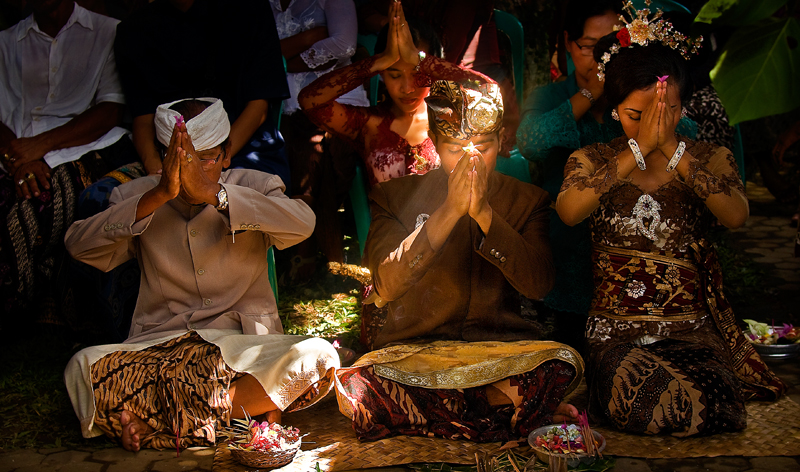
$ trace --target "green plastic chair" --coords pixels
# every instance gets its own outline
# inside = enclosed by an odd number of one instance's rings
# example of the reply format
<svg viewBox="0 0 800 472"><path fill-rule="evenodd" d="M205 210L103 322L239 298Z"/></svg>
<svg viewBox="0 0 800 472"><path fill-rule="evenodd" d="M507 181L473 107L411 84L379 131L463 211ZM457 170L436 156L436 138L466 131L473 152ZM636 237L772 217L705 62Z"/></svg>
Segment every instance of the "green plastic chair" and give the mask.
<svg viewBox="0 0 800 472"><path fill-rule="evenodd" d="M525 61L524 51L525 47L524 30L522 24L513 15L503 11L494 9L494 19L498 32L505 34L509 38L512 49L512 61L514 84L519 106L522 107L523 103L524 81L523 77Z"/></svg>
<svg viewBox="0 0 800 472"><path fill-rule="evenodd" d="M357 39L357 44L364 47L372 57L375 53L374 49L377 41L377 35L373 34L364 35L362 34L358 34ZM379 78L377 74L370 79L370 85L368 93L371 105L375 106L377 103L379 83Z"/></svg>
<svg viewBox="0 0 800 472"><path fill-rule="evenodd" d="M523 97L524 81L523 77L525 60L524 55L524 28L517 18L506 12L499 10L494 10L494 19L499 32L508 36L512 50L512 64L515 90L519 107L523 107ZM500 173L514 177L526 183L531 183L529 164L524 158L516 147L511 152L509 158L498 156L495 168Z"/></svg>

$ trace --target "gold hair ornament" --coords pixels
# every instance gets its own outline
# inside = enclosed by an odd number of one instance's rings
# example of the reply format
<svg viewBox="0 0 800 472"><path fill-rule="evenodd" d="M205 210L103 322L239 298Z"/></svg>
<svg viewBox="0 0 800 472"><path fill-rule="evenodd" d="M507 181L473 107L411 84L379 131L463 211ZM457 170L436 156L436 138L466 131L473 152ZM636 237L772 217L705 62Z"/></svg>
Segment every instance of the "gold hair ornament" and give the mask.
<svg viewBox="0 0 800 472"><path fill-rule="evenodd" d="M683 57L688 60L691 54L697 54L701 45L703 37L691 38L675 30L671 23L661 18L663 11L658 8L651 18L649 8L635 10L631 1L629 0L622 6L627 12L631 22L627 22L624 16L620 14L620 20L624 23L623 27L615 26L616 36L619 43L614 43L609 50L602 55L598 68L598 78L603 82L605 78L605 66L611 59L613 55L619 52L621 48L625 47L629 48L635 45L646 46L651 42L658 42L680 52ZM647 7L651 5L651 0L644 0Z"/></svg>

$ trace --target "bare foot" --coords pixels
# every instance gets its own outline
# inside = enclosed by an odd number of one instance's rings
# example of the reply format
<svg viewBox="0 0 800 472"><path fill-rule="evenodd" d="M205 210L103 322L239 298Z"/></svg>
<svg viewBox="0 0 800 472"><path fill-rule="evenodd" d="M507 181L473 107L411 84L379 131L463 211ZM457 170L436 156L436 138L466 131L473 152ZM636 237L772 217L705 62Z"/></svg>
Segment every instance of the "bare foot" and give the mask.
<svg viewBox="0 0 800 472"><path fill-rule="evenodd" d="M124 449L133 452L139 451L141 447L141 439L154 430L137 416L125 409L120 416L120 420L122 427L122 432L121 443Z"/></svg>
<svg viewBox="0 0 800 472"><path fill-rule="evenodd" d="M570 422L574 422L578 421L578 412L577 408L570 404L566 403L560 403L553 417L553 421L556 423Z"/></svg>

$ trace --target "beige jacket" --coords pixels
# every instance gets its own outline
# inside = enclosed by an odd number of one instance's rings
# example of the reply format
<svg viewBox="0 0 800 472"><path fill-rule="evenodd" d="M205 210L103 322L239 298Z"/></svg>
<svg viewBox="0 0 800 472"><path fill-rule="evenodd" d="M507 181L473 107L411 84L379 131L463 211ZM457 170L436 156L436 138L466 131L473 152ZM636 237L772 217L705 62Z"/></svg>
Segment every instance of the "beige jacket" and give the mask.
<svg viewBox="0 0 800 472"><path fill-rule="evenodd" d="M267 250L272 244L281 249L299 243L311 235L315 222L314 213L304 202L285 197L283 183L278 176L248 170L229 170L222 174L220 181L228 193L229 217L210 205L190 206L179 197L162 206L149 216L135 223L136 208L141 195L157 185L160 177L154 176L137 179L114 189L108 209L88 219L75 222L67 232L65 240L68 251L75 258L105 272L134 257L140 262L141 274L140 290L129 337L125 342L140 342L197 329L235 329L247 334L279 334L283 332L268 277Z"/></svg>

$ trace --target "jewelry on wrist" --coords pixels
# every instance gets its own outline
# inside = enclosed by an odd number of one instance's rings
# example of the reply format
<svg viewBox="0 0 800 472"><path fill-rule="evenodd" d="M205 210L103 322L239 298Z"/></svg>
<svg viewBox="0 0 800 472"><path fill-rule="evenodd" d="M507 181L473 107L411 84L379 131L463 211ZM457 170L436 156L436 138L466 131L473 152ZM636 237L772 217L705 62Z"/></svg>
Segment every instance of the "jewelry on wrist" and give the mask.
<svg viewBox="0 0 800 472"><path fill-rule="evenodd" d="M216 210L223 211L227 209L229 204L226 190L223 186L219 186L222 187L216 195L218 200L218 204L216 206Z"/></svg>
<svg viewBox="0 0 800 472"><path fill-rule="evenodd" d="M637 165L640 170L646 170L646 166L645 162L644 157L635 139L633 138L628 140L628 144L634 155Z"/></svg>
<svg viewBox="0 0 800 472"><path fill-rule="evenodd" d="M426 57L427 56L425 52L420 50L419 52L418 50L418 56L419 60L417 64L414 68L414 72L419 72L420 68L422 62Z"/></svg>
<svg viewBox="0 0 800 472"><path fill-rule="evenodd" d="M684 153L686 145L684 141L680 141L678 145L668 164L666 168L667 172L672 172L676 168L682 157Z"/></svg>
<svg viewBox="0 0 800 472"><path fill-rule="evenodd" d="M590 101L590 105L594 105L595 101L595 99L592 94L588 89L583 88L579 90L579 93L585 97Z"/></svg>

